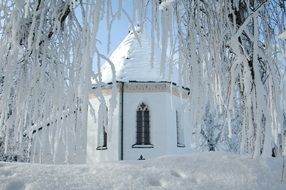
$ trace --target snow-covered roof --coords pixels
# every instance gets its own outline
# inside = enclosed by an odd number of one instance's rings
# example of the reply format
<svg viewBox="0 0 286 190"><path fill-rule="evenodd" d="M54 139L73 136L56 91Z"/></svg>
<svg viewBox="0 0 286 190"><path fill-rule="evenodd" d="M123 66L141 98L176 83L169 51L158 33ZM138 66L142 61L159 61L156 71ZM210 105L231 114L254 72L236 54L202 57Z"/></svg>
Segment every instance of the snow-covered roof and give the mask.
<svg viewBox="0 0 286 190"><path fill-rule="evenodd" d="M152 41L146 32L138 27L136 29L136 36L132 30L129 33L121 43L112 54L110 58L109 58L114 65L116 73L116 81L121 81L125 82L132 81L155 81L153 82L162 81L174 82L176 83L174 75L172 77L168 74L162 74L160 67L161 62L160 59L160 55L161 49L156 45L154 46L153 57L153 64L151 64L152 54ZM102 78L102 82L108 83L112 82L112 70L109 62L105 62L101 68ZM168 68L167 64L165 68ZM170 80L169 78L174 78ZM165 70L168 72L168 69Z"/></svg>

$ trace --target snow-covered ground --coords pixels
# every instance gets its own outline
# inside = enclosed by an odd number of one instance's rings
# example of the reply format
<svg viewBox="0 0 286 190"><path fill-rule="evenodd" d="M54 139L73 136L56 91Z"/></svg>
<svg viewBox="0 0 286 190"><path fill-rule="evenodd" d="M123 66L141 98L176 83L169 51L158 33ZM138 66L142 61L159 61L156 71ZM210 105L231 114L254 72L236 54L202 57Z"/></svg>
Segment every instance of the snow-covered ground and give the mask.
<svg viewBox="0 0 286 190"><path fill-rule="evenodd" d="M140 161L102 162L95 165L44 165L36 164L8 163L0 162L0 189L7 190L39 190L50 189L54 190L69 189L120 189L124 190L129 189L167 189L178 190L182 189L203 190L222 190L224 189L229 190L240 189L245 190L249 189L270 190L286 190L286 176L281 184L282 164L282 158L259 159L252 159L246 156L240 156L227 153L209 152L207 153L195 153L191 155L177 156L165 156L157 159Z"/></svg>

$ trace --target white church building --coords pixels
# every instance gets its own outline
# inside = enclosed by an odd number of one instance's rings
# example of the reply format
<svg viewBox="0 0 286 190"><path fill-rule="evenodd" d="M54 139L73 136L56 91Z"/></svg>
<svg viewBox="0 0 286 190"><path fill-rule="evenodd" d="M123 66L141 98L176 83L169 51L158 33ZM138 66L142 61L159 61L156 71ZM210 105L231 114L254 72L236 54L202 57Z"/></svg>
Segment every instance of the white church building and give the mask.
<svg viewBox="0 0 286 190"><path fill-rule="evenodd" d="M190 140L191 128L189 118L189 111L186 106L190 92L189 89L178 85L178 75L173 68L172 76L167 68L166 74L163 74L160 68L160 54L158 48L155 47L152 56L152 42L148 35L137 28L136 35L131 31L118 47L112 54L110 60L114 63L115 77L113 80L111 67L109 62L104 63L101 68L103 86L94 85L90 94L90 102L87 131L87 151L86 155L87 163L93 163L99 161L127 160L148 159L168 154L181 154L190 152ZM116 104L111 115L109 108L110 106L110 99L112 94L115 94ZM103 118L98 117L99 112L107 116ZM101 88L103 96L96 92Z"/></svg>

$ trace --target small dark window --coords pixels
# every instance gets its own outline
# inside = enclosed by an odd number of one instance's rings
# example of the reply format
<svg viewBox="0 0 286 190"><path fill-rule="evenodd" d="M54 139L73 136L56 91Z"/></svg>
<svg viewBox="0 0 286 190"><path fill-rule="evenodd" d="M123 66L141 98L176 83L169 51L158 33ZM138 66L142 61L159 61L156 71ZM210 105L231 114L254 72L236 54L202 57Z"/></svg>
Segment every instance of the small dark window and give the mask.
<svg viewBox="0 0 286 190"><path fill-rule="evenodd" d="M106 128L108 125L108 110L106 107L106 113L105 113L101 122L101 125L99 125L98 136L98 148L97 146L96 150L106 150L107 148L107 133Z"/></svg>
<svg viewBox="0 0 286 190"><path fill-rule="evenodd" d="M131 147L136 148L150 148L154 146L150 143L150 117L149 110L146 104L142 103L138 106L138 107L136 115L136 144L135 144ZM144 146L139 146L142 145ZM145 146L146 145L148 146Z"/></svg>
<svg viewBox="0 0 286 190"><path fill-rule="evenodd" d="M177 138L177 147L185 147L184 142L184 136L183 129L182 129L180 116L178 111L176 111L176 122Z"/></svg>

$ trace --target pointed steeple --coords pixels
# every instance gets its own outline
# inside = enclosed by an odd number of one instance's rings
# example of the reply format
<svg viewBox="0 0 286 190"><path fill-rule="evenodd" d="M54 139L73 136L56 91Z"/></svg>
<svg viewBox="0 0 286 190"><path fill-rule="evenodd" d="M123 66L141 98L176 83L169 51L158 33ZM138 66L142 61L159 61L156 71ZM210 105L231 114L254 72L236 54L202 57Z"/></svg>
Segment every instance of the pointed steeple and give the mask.
<svg viewBox="0 0 286 190"><path fill-rule="evenodd" d="M115 67L116 75L116 80L125 82L132 81L166 81L160 71L160 52L159 48L155 46L153 51L153 59L151 57L152 53L152 41L143 29L136 25L135 30L135 35L134 31L130 30L128 34L125 38L113 53L109 59L112 61ZM112 82L112 71L109 63L105 62L101 67L102 77L103 82L107 83ZM154 64L150 64L152 59Z"/></svg>

